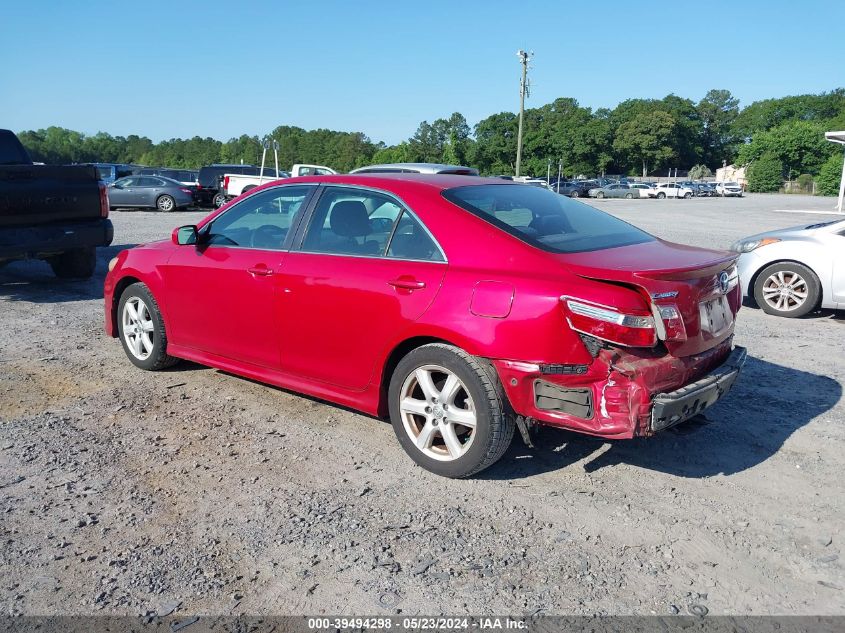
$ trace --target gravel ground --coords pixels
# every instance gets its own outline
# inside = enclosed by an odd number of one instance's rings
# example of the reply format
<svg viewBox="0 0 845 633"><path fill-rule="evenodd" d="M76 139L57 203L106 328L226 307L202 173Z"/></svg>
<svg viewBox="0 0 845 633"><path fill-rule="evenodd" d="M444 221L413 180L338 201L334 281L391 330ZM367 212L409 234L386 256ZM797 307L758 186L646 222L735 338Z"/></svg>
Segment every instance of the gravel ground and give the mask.
<svg viewBox="0 0 845 633"><path fill-rule="evenodd" d="M200 213L114 213L115 247L101 250L97 275L89 282L58 282L40 262L17 263L0 270L0 605L4 614L144 614L157 613L250 614L357 613L666 614L708 611L712 614L845 614L843 558L845 432L843 314L824 313L797 320L776 319L750 307L741 311L735 341L750 350L746 372L729 397L708 412L704 422L685 425L648 440L606 442L560 431L542 430L539 450L528 450L517 439L501 463L468 482L440 479L414 466L398 446L388 423L200 366L185 364L161 373L144 373L130 365L119 344L102 333L102 283L107 260L124 247L168 235L171 227L199 220ZM771 228L820 221L826 216L774 212L778 209L831 210L832 200L793 196L749 196L740 200L604 200L597 205L665 238L704 246L725 247L737 238Z"/></svg>

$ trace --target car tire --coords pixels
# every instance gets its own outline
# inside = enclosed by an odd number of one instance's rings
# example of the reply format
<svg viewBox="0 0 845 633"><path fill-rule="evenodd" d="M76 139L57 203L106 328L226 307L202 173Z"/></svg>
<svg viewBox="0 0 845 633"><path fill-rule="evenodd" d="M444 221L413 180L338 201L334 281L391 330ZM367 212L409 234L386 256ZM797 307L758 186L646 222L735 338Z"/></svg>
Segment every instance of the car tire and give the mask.
<svg viewBox="0 0 845 633"><path fill-rule="evenodd" d="M248 186L244 187L241 193L241 195L245 194L253 189L257 187L257 185L246 185Z"/></svg>
<svg viewBox="0 0 845 633"><path fill-rule="evenodd" d="M601 199L603 199L605 196L604 192L603 192L600 191L596 193L596 198Z"/></svg>
<svg viewBox="0 0 845 633"><path fill-rule="evenodd" d="M797 262L785 261L767 266L758 273L755 280L753 291L755 301L760 308L768 314L790 318L803 316L814 310L818 306L821 295L820 281L815 273L809 268Z"/></svg>
<svg viewBox="0 0 845 633"><path fill-rule="evenodd" d="M167 339L164 321L158 304L146 285L140 282L129 285L122 293L119 301L117 314L118 334L125 352L130 361L139 368L150 371L156 371L175 365L180 360L167 354ZM131 310L126 306L132 306ZM148 335L145 339L144 334Z"/></svg>
<svg viewBox="0 0 845 633"><path fill-rule="evenodd" d="M421 346L411 351L399 362L391 377L388 391L390 419L400 444L417 465L437 475L453 478L465 478L480 472L500 459L511 444L515 428L515 419L509 408L496 371L489 363L451 345L437 343Z"/></svg>
<svg viewBox="0 0 845 633"><path fill-rule="evenodd" d="M156 201L156 207L159 211L166 212L171 212L176 210L176 204L175 200L172 196L164 194L158 197Z"/></svg>
<svg viewBox="0 0 845 633"><path fill-rule="evenodd" d="M627 199L633 199L633 194L629 193L630 194L626 194L625 197Z"/></svg>
<svg viewBox="0 0 845 633"><path fill-rule="evenodd" d="M213 198L212 203L215 208L219 208L226 204L227 198L226 194L221 193L217 193Z"/></svg>
<svg viewBox="0 0 845 633"><path fill-rule="evenodd" d="M95 247L89 247L85 248L73 249L57 256L51 257L48 261L56 277L63 279L87 279L93 276L96 266L96 251Z"/></svg>
<svg viewBox="0 0 845 633"><path fill-rule="evenodd" d="M570 195L571 198L579 198L580 196L580 195L578 191L572 191Z"/></svg>
<svg viewBox="0 0 845 633"><path fill-rule="evenodd" d="M656 198L659 199L665 199L666 197L666 193L664 192L659 192L656 194Z"/></svg>
<svg viewBox="0 0 845 633"><path fill-rule="evenodd" d="M689 192L688 192L684 194L684 199L690 199L692 198L692 194Z"/></svg>

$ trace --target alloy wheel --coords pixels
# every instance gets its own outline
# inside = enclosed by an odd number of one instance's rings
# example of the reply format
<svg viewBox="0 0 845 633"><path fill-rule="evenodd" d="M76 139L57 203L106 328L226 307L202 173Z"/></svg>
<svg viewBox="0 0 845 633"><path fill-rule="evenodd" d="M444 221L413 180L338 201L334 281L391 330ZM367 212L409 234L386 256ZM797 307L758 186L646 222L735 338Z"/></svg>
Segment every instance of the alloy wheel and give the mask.
<svg viewBox="0 0 845 633"><path fill-rule="evenodd" d="M167 196L162 196L158 201L158 207L161 211L168 212L172 210L174 206L174 201L171 197Z"/></svg>
<svg viewBox="0 0 845 633"><path fill-rule="evenodd" d="M475 407L467 387L453 372L439 365L423 365L407 376L399 393L399 408L404 429L419 451L431 458L440 461L453 461L464 455L472 444L476 436L477 418Z"/></svg>
<svg viewBox="0 0 845 633"><path fill-rule="evenodd" d="M154 344L155 326L149 308L140 297L134 296L125 301L122 316L122 326L124 338L131 353L139 360L146 360L152 353Z"/></svg>
<svg viewBox="0 0 845 633"><path fill-rule="evenodd" d="M793 311L803 306L807 299L809 292L806 280L799 273L792 271L778 271L769 276L763 284L762 289L763 300L771 307L780 311Z"/></svg>

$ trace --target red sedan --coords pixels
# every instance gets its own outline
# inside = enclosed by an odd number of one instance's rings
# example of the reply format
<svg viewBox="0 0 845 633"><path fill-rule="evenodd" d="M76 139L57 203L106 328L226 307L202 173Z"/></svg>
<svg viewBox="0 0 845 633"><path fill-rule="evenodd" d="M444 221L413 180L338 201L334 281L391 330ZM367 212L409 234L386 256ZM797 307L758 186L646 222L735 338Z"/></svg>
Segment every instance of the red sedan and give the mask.
<svg viewBox="0 0 845 633"><path fill-rule="evenodd" d="M110 263L105 285L105 331L120 338L129 360L142 369L157 370L186 359L391 419L400 444L419 465L441 475L464 478L490 466L505 453L518 427L526 438L537 423L609 438L647 436L696 415L728 392L744 363L745 351L732 345L734 321L741 299L734 254L665 242L597 209L546 190L496 179L408 174L376 174L299 178L275 181L238 198L197 224L174 229L171 239L124 250Z"/></svg>

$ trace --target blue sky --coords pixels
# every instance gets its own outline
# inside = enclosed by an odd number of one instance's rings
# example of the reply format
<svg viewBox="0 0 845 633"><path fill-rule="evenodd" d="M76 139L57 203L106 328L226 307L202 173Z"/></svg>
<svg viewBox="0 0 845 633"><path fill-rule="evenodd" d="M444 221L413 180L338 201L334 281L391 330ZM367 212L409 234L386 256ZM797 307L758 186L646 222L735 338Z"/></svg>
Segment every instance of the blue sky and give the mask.
<svg viewBox="0 0 845 633"><path fill-rule="evenodd" d="M578 2L382 1L239 2L235 0L118 2L32 0L5 4L0 22L0 126L18 131L57 125L88 133L143 134L156 141L173 137L208 136L224 139L243 133L262 135L281 124L362 131L374 140L394 143L411 136L420 122L462 111L472 125L489 114L518 109L518 47L533 50L531 108L567 95L590 107L612 107L628 97L662 97L671 92L697 101L711 88L728 88L745 104L762 98L828 90L845 85L845 2L838 0L707 2L700 11L686 12L681 7L697 3L633 1Z"/></svg>

